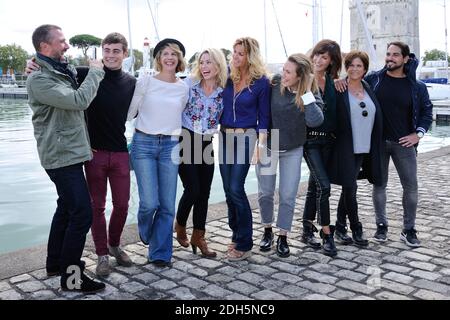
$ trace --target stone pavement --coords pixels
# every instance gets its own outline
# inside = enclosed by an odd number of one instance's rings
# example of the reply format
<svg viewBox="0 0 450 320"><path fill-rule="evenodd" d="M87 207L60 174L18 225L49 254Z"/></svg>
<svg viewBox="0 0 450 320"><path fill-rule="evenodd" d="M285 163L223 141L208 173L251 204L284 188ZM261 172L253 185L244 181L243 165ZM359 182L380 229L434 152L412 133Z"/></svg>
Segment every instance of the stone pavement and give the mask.
<svg viewBox="0 0 450 320"><path fill-rule="evenodd" d="M287 258L280 258L272 251L264 254L257 249L262 233L255 196L251 197L254 216L254 237L255 243L252 256L247 261L229 262L225 259L225 253L231 234L228 227L223 204L221 217L208 222L207 235L211 248L219 252L217 259L205 259L189 250L182 248L174 241L173 268L158 269L146 262L147 249L142 243L137 242L124 246L136 264L130 268L118 267L113 257L109 260L114 266L113 273L104 280L108 285L104 292L89 296L72 293L65 293L58 290L60 278L47 278L43 268L0 280L0 299L59 299L127 300L144 299L153 300L164 299L203 300L218 299L223 300L356 299L450 299L450 190L450 146L436 151L419 155L419 204L417 220L418 237L422 241L423 247L412 250L399 240L402 224L401 189L397 175L392 171L388 189L389 241L381 245L373 241L365 248L338 245L338 256L330 259L319 251L311 250L299 241L301 230L301 216L304 200L305 186L303 184L297 200L295 220L289 239L292 255ZM358 193L360 215L366 234L370 239L375 230L370 185L360 182ZM96 256L89 247L85 252L85 260L90 271L95 271ZM331 203L333 216L338 201L339 189L333 188Z"/></svg>

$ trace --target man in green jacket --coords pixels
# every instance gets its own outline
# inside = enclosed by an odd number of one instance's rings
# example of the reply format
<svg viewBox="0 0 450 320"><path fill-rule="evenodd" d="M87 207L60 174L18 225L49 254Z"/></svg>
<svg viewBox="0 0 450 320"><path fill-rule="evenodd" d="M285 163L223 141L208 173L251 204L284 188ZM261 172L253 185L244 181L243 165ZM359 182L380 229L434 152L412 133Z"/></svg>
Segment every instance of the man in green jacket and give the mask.
<svg viewBox="0 0 450 320"><path fill-rule="evenodd" d="M86 293L93 293L104 289L106 285L91 279L84 274L84 264L81 260L87 234L92 223L92 212L90 198L83 170L83 163L92 159L89 137L84 117L84 112L95 97L100 83L104 76L103 65L100 61L91 61L88 76L78 89L75 69L65 62L64 54L69 47L60 27L53 25L42 25L35 30L32 37L33 44L37 52L36 61L40 66L40 70L30 75L27 81L27 89L29 97L29 104L33 112L32 119L39 157L43 167L54 184L58 193L57 208L53 218L48 242L46 267L48 276L61 274L61 289Z"/></svg>

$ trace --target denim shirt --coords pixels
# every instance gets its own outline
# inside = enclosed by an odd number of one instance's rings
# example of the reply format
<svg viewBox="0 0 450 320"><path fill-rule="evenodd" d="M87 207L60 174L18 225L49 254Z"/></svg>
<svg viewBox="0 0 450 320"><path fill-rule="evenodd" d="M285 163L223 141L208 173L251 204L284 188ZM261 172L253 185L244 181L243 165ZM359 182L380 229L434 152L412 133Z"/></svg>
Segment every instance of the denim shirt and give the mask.
<svg viewBox="0 0 450 320"><path fill-rule="evenodd" d="M223 88L217 87L210 96L206 96L201 86L201 80L196 81L187 77L185 81L189 88L189 98L185 108L182 114L182 126L198 134L213 134L218 131L219 119L223 110L223 99L222 94Z"/></svg>
<svg viewBox="0 0 450 320"><path fill-rule="evenodd" d="M225 127L234 128L253 128L257 130L268 130L270 123L270 111L271 89L270 81L266 76L262 76L260 79L254 80L252 84L248 87L246 87L240 92L235 95L232 80L229 78L223 93L223 99L224 107L223 114L220 120L220 124Z"/></svg>

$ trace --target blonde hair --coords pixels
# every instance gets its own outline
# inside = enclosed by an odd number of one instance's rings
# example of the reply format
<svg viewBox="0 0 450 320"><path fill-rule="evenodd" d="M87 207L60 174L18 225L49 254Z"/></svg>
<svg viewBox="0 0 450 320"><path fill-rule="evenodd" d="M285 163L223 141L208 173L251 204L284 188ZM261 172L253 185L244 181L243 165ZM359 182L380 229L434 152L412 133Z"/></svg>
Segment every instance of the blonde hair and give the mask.
<svg viewBox="0 0 450 320"><path fill-rule="evenodd" d="M161 58L162 52L164 49L168 47L175 51L177 55L178 60L178 64L176 70L177 74L179 72L184 72L186 68L186 63L181 50L177 44L173 43L168 43L168 44L161 48L156 55L154 59L154 63L156 71L161 72L162 70Z"/></svg>
<svg viewBox="0 0 450 320"><path fill-rule="evenodd" d="M211 48L204 49L200 54L199 53L196 57L192 71L192 75L194 79L199 80L203 78L201 73L200 66L200 61L201 57L205 54L209 54L211 60L217 69L218 72L216 76L216 83L218 87L224 88L226 84L228 75L227 72L227 66L225 57L222 51L217 49Z"/></svg>
<svg viewBox="0 0 450 320"><path fill-rule="evenodd" d="M244 37L236 40L233 46L233 50L237 45L242 45L247 56L247 66L249 74L249 78L246 85L249 86L256 80L268 74L264 63L260 53L259 43L256 39L249 37ZM231 61L231 70L230 77L235 84L241 80L241 74L239 70L233 66L233 61Z"/></svg>
<svg viewBox="0 0 450 320"><path fill-rule="evenodd" d="M301 97L307 92L308 88L308 83L313 72L313 67L309 57L305 55L300 53L296 53L289 56L288 61L294 63L296 66L296 74L300 79L296 91L297 91L296 95L295 100L296 105L304 112L304 105L303 101ZM317 83L314 77L313 78L312 86L311 88L312 92L317 92L318 88ZM284 95L287 88L281 84L280 85L281 94Z"/></svg>

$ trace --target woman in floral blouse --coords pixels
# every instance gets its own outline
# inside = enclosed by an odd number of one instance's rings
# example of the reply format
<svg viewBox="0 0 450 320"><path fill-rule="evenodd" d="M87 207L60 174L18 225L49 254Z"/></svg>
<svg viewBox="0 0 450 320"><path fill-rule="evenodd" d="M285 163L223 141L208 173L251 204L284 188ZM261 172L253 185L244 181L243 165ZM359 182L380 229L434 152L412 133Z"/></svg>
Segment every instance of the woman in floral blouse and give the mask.
<svg viewBox="0 0 450 320"><path fill-rule="evenodd" d="M175 225L176 237L181 246L187 247L191 244L194 255L199 247L203 256L210 257L216 257L216 252L210 251L204 238L209 196L214 172L214 155L212 143L213 134L217 133L219 121L223 107L222 92L227 80L227 69L225 57L221 51L216 49L206 49L199 54L192 73L193 77L186 80L190 88L188 101L182 116L183 133L181 140L181 163L179 167L179 175L183 183L184 191L179 203ZM190 243L186 233L186 223L193 206L193 232Z"/></svg>

